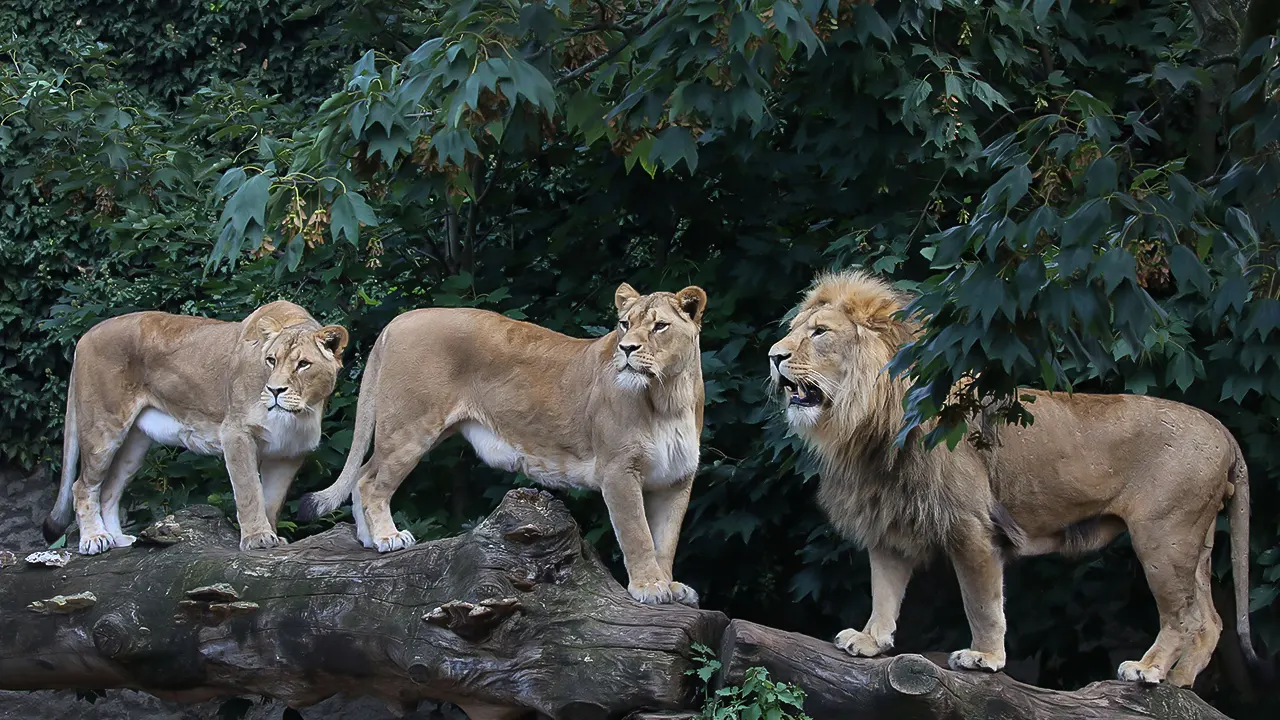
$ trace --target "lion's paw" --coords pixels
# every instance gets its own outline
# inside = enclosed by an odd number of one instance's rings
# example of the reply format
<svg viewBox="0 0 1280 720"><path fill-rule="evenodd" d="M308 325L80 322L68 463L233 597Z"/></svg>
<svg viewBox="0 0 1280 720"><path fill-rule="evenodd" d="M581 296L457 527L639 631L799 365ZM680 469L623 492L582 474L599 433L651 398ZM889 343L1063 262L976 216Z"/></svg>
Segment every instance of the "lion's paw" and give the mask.
<svg viewBox="0 0 1280 720"><path fill-rule="evenodd" d="M874 657L894 647L891 638L885 642L880 642L868 634L852 629L847 629L840 632L835 638L834 642L837 647L856 657Z"/></svg>
<svg viewBox="0 0 1280 720"><path fill-rule="evenodd" d="M651 605L668 604L673 601L672 588L673 582L662 580L638 585L634 583L628 584L628 592L634 599L642 603Z"/></svg>
<svg viewBox="0 0 1280 720"><path fill-rule="evenodd" d="M1160 683L1164 678L1164 669L1157 665L1146 666L1136 661L1125 661L1119 665L1117 675L1120 680L1154 685Z"/></svg>
<svg viewBox="0 0 1280 720"><path fill-rule="evenodd" d="M405 549L412 546L416 543L416 539L411 532L406 530L399 531L392 535L376 539L376 549L381 553Z"/></svg>
<svg viewBox="0 0 1280 720"><path fill-rule="evenodd" d="M79 543L79 553L83 555L95 555L105 552L113 547L113 537L109 534L104 533L95 535L81 536Z"/></svg>
<svg viewBox="0 0 1280 720"><path fill-rule="evenodd" d="M118 534L112 536L113 547L128 547L134 544L136 540L136 537L131 535Z"/></svg>
<svg viewBox="0 0 1280 720"><path fill-rule="evenodd" d="M991 653L985 653L969 649L954 651L949 657L948 663L952 670L974 670L990 672L997 672L1005 666L1005 656Z"/></svg>
<svg viewBox="0 0 1280 720"><path fill-rule="evenodd" d="M287 540L281 538L272 532L262 532L243 536L240 543L240 547L242 551L261 549L268 549L287 544Z"/></svg>
<svg viewBox="0 0 1280 720"><path fill-rule="evenodd" d="M683 583L672 581L669 586L673 602L685 605L690 607L697 608L699 604L699 595L694 589Z"/></svg>

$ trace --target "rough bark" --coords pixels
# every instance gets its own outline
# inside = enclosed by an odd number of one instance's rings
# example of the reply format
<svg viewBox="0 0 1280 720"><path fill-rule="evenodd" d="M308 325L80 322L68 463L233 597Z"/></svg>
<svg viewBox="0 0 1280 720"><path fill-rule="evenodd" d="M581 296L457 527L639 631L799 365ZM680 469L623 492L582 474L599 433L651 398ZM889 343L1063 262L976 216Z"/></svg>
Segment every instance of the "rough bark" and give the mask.
<svg viewBox="0 0 1280 720"><path fill-rule="evenodd" d="M871 660L854 659L828 642L735 619L731 622L720 647L720 656L725 668L722 684L739 684L748 668L759 665L768 669L773 680L799 684L806 692L805 712L816 720L843 718L909 720L919 718L1036 718L1040 720L1069 720L1158 718L1162 720L1222 720L1226 717L1191 692L1165 684L1150 688L1118 681L1097 682L1073 692L1047 690L1020 683L1002 674L948 671L921 655L906 654L891 658Z"/></svg>
<svg viewBox="0 0 1280 720"><path fill-rule="evenodd" d="M271 551L238 552L236 533L214 507L194 506L143 532L145 542L96 557L71 556L63 568L34 565L11 553L0 560L0 690L136 688L166 699L192 701L232 694L263 694L301 709L339 693L376 698L405 711L423 700L455 702L474 719L527 717L691 720L700 694L692 676L692 643L721 648L724 683L739 684L747 668L762 664L774 678L799 684L810 695L805 710L816 720L828 718L1090 717L1195 719L1224 717L1187 691L1105 681L1072 693L1042 690L996 675L951 672L915 654L874 660L851 659L829 642L729 619L717 612L674 606L650 607L633 602L585 543L563 505L544 492L526 489L511 491L492 515L464 536L419 545L403 552L379 556L359 546L349 525Z"/></svg>

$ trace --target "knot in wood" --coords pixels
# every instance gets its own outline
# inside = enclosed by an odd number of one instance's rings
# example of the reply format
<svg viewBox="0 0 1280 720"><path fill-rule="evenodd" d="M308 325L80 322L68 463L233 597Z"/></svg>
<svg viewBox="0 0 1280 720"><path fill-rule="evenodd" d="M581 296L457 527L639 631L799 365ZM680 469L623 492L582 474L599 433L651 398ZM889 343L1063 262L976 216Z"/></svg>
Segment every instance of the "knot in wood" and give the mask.
<svg viewBox="0 0 1280 720"><path fill-rule="evenodd" d="M123 616L117 613L109 613L100 618L93 627L92 636L95 647L103 656L112 659L117 659L125 655L132 646L132 635Z"/></svg>
<svg viewBox="0 0 1280 720"><path fill-rule="evenodd" d="M517 598L488 598L475 604L463 601L451 601L436 608L423 617L426 622L452 631L460 637L475 642L486 638L508 618L523 608Z"/></svg>
<svg viewBox="0 0 1280 720"><path fill-rule="evenodd" d="M139 541L144 544L164 546L176 544L182 540L182 528L173 515L169 515L138 532Z"/></svg>
<svg viewBox="0 0 1280 720"><path fill-rule="evenodd" d="M550 534L549 529L535 524L530 523L520 526L503 534L504 539L521 544L532 544L545 537Z"/></svg>
<svg viewBox="0 0 1280 720"><path fill-rule="evenodd" d="M918 696L930 693L940 684L941 679L938 667L922 656L915 654L905 654L892 658L887 669L888 683L893 689L902 694L912 696Z"/></svg>

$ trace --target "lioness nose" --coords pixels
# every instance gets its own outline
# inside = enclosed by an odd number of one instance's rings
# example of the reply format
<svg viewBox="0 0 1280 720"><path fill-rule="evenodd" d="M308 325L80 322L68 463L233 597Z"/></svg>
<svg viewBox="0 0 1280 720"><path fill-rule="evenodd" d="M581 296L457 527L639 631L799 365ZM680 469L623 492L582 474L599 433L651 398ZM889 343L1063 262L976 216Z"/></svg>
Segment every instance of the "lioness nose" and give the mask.
<svg viewBox="0 0 1280 720"><path fill-rule="evenodd" d="M287 387L276 387L268 386L267 389L273 396L278 398L281 394L287 390Z"/></svg>
<svg viewBox="0 0 1280 720"><path fill-rule="evenodd" d="M635 350L639 349L640 345L636 344L620 344L619 347L624 353L624 354L629 356Z"/></svg>
<svg viewBox="0 0 1280 720"><path fill-rule="evenodd" d="M771 354L770 359L775 368L779 368L782 361L790 357L792 353L786 352L781 352L779 353Z"/></svg>

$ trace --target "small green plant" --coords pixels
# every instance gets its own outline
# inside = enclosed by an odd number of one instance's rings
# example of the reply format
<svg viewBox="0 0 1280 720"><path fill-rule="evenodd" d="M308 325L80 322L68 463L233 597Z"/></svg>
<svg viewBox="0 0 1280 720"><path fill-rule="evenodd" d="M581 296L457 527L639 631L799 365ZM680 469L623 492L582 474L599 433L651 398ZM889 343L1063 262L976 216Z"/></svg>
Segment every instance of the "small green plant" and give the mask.
<svg viewBox="0 0 1280 720"><path fill-rule="evenodd" d="M799 686L770 681L767 669L758 666L747 669L743 685L724 687L713 693L710 689L710 680L722 667L711 649L696 642L693 646L694 656L697 667L685 672L690 675L696 675L702 684L704 702L700 717L709 720L811 720L803 711L805 693Z"/></svg>

